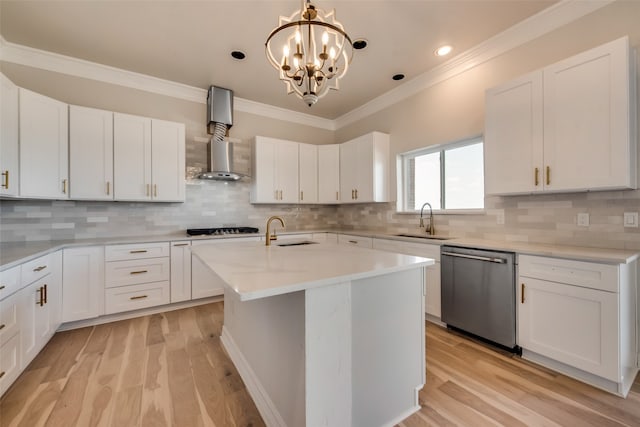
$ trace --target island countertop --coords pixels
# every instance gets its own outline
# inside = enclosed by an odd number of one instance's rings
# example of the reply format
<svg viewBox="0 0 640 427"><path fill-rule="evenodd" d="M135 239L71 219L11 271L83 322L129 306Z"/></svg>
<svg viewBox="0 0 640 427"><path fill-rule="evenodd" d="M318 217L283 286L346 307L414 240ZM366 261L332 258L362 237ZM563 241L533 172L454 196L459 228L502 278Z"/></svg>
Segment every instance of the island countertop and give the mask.
<svg viewBox="0 0 640 427"><path fill-rule="evenodd" d="M223 245L204 245L191 248L192 252L199 258L244 301L268 297L365 278L427 266L435 264L432 259L386 252L325 242L292 246L279 246L275 241L270 247L261 242L234 242Z"/></svg>

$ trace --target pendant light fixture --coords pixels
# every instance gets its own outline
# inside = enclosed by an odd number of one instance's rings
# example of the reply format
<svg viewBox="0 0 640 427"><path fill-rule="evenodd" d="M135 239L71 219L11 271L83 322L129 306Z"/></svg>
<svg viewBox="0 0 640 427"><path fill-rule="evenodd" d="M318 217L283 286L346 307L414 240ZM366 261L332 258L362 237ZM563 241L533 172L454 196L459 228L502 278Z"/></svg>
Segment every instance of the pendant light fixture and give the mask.
<svg viewBox="0 0 640 427"><path fill-rule="evenodd" d="M312 4L310 0L303 0L302 8L288 17L280 16L279 26L270 33L265 44L266 54L270 62L279 72L279 78L286 83L288 94L294 93L310 106L314 104L331 89L339 90L339 79L345 75L352 57L353 49L352 42L342 26L335 18L335 10L326 13Z"/></svg>

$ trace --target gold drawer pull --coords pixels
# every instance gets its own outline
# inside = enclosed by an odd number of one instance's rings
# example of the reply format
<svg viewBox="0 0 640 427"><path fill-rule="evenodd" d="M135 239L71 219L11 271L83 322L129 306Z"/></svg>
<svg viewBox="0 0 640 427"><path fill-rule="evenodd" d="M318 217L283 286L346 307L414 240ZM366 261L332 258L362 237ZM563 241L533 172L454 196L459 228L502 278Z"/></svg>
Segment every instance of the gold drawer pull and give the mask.
<svg viewBox="0 0 640 427"><path fill-rule="evenodd" d="M525 300L525 285L523 282L521 285L521 303L524 304Z"/></svg>
<svg viewBox="0 0 640 427"><path fill-rule="evenodd" d="M354 240L350 240L347 242L354 244L358 244L358 241Z"/></svg>
<svg viewBox="0 0 640 427"><path fill-rule="evenodd" d="M44 265L46 266L40 266L34 269L33 268L33 272L38 272L45 269L48 266Z"/></svg>
<svg viewBox="0 0 640 427"><path fill-rule="evenodd" d="M142 270L138 271L134 271L130 272L130 275L141 274L146 273L149 271L147 270Z"/></svg>
<svg viewBox="0 0 640 427"><path fill-rule="evenodd" d="M0 378L1 378L5 375L5 371L1 371L3 372L0 372Z"/></svg>
<svg viewBox="0 0 640 427"><path fill-rule="evenodd" d="M535 186L538 186L539 184L539 168L536 167L535 169L534 176L534 182Z"/></svg>
<svg viewBox="0 0 640 427"><path fill-rule="evenodd" d="M63 191L62 189L63 194L66 194L67 192L67 179L63 179L62 184L63 182Z"/></svg>
<svg viewBox="0 0 640 427"><path fill-rule="evenodd" d="M44 284L44 304L47 304L47 284Z"/></svg>
<svg viewBox="0 0 640 427"><path fill-rule="evenodd" d="M548 165L546 168L546 185L550 185L550 168Z"/></svg>
<svg viewBox="0 0 640 427"><path fill-rule="evenodd" d="M147 295L139 295L141 296L136 296L130 297L130 300L133 300L144 299L148 297Z"/></svg>
<svg viewBox="0 0 640 427"><path fill-rule="evenodd" d="M183 246L187 246L190 244L186 243L180 243L178 244L173 244L174 247Z"/></svg>
<svg viewBox="0 0 640 427"><path fill-rule="evenodd" d="M130 254L145 253L147 253L147 250L134 250L130 251Z"/></svg>
<svg viewBox="0 0 640 427"><path fill-rule="evenodd" d="M3 176L4 180L3 184L2 185L3 188L8 189L9 187L9 172L8 170L4 172L3 171L1 175Z"/></svg>
<svg viewBox="0 0 640 427"><path fill-rule="evenodd" d="M0 330L4 329L6 325L5 324L1 324L0 326Z"/></svg>
<svg viewBox="0 0 640 427"><path fill-rule="evenodd" d="M109 195L110 195L110 184L109 180L106 184L106 194Z"/></svg>
<svg viewBox="0 0 640 427"><path fill-rule="evenodd" d="M355 198L357 201L358 197L358 191L359 190L355 189Z"/></svg>
<svg viewBox="0 0 640 427"><path fill-rule="evenodd" d="M5 289L5 285L1 285L0 287L0 291L1 290Z"/></svg>
<svg viewBox="0 0 640 427"><path fill-rule="evenodd" d="M41 308L44 304L44 300L43 299L44 293L44 289L45 288L41 287L36 291L39 293L39 301L36 302L36 305L39 305Z"/></svg>
<svg viewBox="0 0 640 427"><path fill-rule="evenodd" d="M149 197L150 197L150 184L146 184L146 196Z"/></svg>
<svg viewBox="0 0 640 427"><path fill-rule="evenodd" d="M302 192L301 190L300 195L300 200L304 200L303 190Z"/></svg>

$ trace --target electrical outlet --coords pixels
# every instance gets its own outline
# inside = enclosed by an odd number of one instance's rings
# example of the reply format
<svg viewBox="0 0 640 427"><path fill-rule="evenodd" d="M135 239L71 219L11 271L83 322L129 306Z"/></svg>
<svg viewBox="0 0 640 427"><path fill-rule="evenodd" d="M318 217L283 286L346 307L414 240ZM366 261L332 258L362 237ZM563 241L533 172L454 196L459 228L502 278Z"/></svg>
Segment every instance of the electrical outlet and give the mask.
<svg viewBox="0 0 640 427"><path fill-rule="evenodd" d="M589 225L589 213L578 213L577 216L577 225L579 226L588 227Z"/></svg>
<svg viewBox="0 0 640 427"><path fill-rule="evenodd" d="M631 227L638 228L638 212L625 212L624 215L624 227Z"/></svg>

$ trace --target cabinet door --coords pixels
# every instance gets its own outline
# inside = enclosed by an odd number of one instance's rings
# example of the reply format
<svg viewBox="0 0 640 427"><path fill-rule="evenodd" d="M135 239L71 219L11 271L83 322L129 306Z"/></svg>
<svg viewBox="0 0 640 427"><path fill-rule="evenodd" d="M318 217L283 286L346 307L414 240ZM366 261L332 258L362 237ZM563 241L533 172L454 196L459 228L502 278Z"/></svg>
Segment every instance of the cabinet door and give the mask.
<svg viewBox="0 0 640 427"><path fill-rule="evenodd" d="M71 105L69 109L69 142L71 194L71 199L108 200L113 200L113 112Z"/></svg>
<svg viewBox="0 0 640 427"><path fill-rule="evenodd" d="M276 149L275 140L270 138L256 137L252 145L252 170L251 203L276 203L279 198L279 194L276 188Z"/></svg>
<svg viewBox="0 0 640 427"><path fill-rule="evenodd" d="M143 117L114 113L114 200L146 201L151 200L151 119Z"/></svg>
<svg viewBox="0 0 640 427"><path fill-rule="evenodd" d="M20 333L14 335L8 342L0 346L0 395L1 397L4 393L18 377L21 371L20 346Z"/></svg>
<svg viewBox="0 0 640 427"><path fill-rule="evenodd" d="M356 188L355 198L357 202L373 202L374 201L374 147L372 134L368 134L360 137L354 140L356 150L355 163L356 161L355 190Z"/></svg>
<svg viewBox="0 0 640 427"><path fill-rule="evenodd" d="M544 147L545 169L549 167L549 176L545 178L547 191L622 188L636 188L635 149L630 148L636 142L631 140L630 111L631 99L636 95L630 91L630 68L628 39L625 37L557 63L544 69Z"/></svg>
<svg viewBox="0 0 640 427"><path fill-rule="evenodd" d="M425 307L425 313L440 319L441 315L441 272L440 263L438 262L426 268L426 284Z"/></svg>
<svg viewBox="0 0 640 427"><path fill-rule="evenodd" d="M185 198L185 124L152 119L151 123L152 127L151 164L153 201L166 201L183 202Z"/></svg>
<svg viewBox="0 0 640 427"><path fill-rule="evenodd" d="M19 92L20 172L20 195L24 197L58 199L67 199L69 186L68 177L68 105L58 101L36 93L20 88Z"/></svg>
<svg viewBox="0 0 640 427"><path fill-rule="evenodd" d="M180 242L171 242L171 253L170 260L171 265L170 272L171 277L170 284L170 297L171 303L190 300L191 298L191 285L192 279L190 241L182 241Z"/></svg>
<svg viewBox="0 0 640 427"><path fill-rule="evenodd" d="M357 182L358 167L359 163L357 157L357 144L353 141L340 144L340 198L342 203L353 203L356 201L355 197L355 193Z"/></svg>
<svg viewBox="0 0 640 427"><path fill-rule="evenodd" d="M525 349L616 382L621 381L618 369L619 350L618 333L618 294L609 292L595 290L520 276L520 285L518 289L518 321L519 345Z"/></svg>
<svg viewBox="0 0 640 427"><path fill-rule="evenodd" d="M276 178L277 188L280 192L279 203L298 203L299 182L298 181L299 177L298 158L299 154L298 143L289 141L281 141L276 144L277 149L276 162Z"/></svg>
<svg viewBox="0 0 640 427"><path fill-rule="evenodd" d="M485 190L486 194L507 194L528 193L543 189L543 151L543 124L542 120L543 96L542 73L538 71L487 91L485 103L485 137L484 142Z"/></svg>
<svg viewBox="0 0 640 427"><path fill-rule="evenodd" d="M338 203L340 200L340 146L337 144L332 144L328 145L322 145L317 147L318 151L318 201L321 203Z"/></svg>
<svg viewBox="0 0 640 427"><path fill-rule="evenodd" d="M318 146L309 144L299 144L299 165L298 163L299 173L300 196L298 200L302 203L318 203Z"/></svg>
<svg viewBox="0 0 640 427"><path fill-rule="evenodd" d="M104 247L98 247L71 248L63 250L63 279L62 322L68 322L82 320L97 317L104 314Z"/></svg>
<svg viewBox="0 0 640 427"><path fill-rule="evenodd" d="M19 162L19 135L18 131L19 127L18 113L19 103L18 87L5 76L0 73L0 182L0 196L18 196Z"/></svg>
<svg viewBox="0 0 640 427"><path fill-rule="evenodd" d="M49 287L48 279L50 274L26 287L21 290L21 320L20 324L21 336L21 353L22 369L24 369L35 357L51 334L50 315L51 304L45 303L45 292L48 293ZM47 285L47 291L45 291L45 285Z"/></svg>

